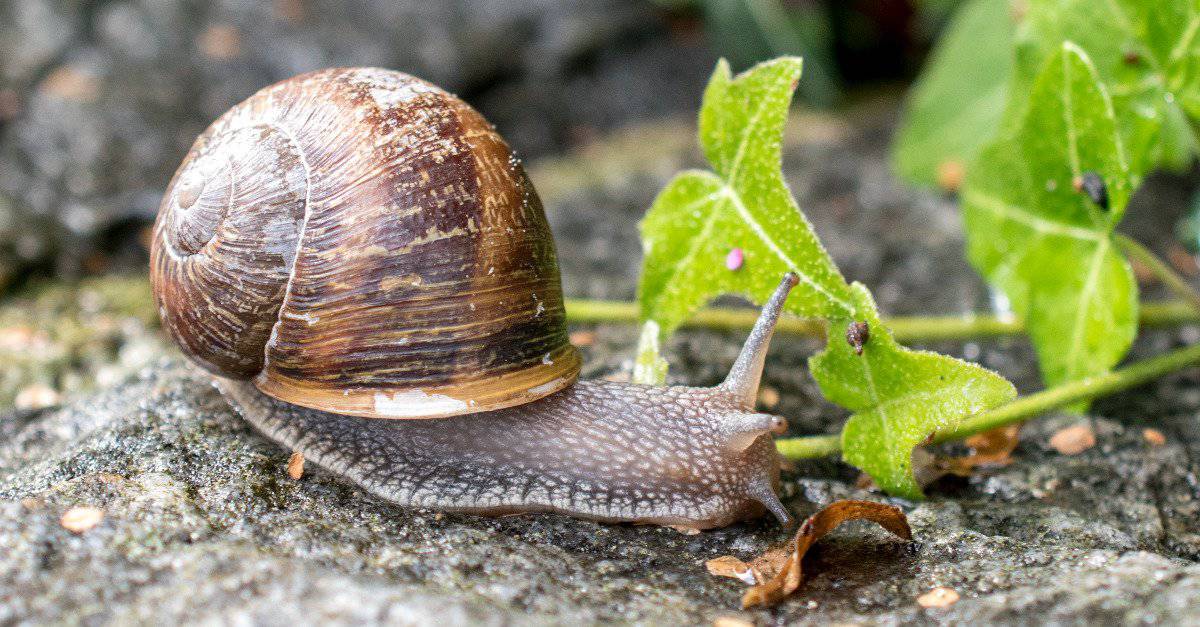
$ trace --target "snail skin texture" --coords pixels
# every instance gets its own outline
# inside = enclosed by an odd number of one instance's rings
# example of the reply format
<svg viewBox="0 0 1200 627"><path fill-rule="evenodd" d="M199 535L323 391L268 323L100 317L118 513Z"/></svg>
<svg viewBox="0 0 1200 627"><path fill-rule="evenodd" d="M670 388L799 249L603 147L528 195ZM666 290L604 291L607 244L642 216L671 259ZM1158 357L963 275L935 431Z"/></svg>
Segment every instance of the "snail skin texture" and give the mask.
<svg viewBox="0 0 1200 627"><path fill-rule="evenodd" d="M511 149L479 114L453 95L411 76L386 70L349 67L305 74L267 88L227 112L199 137L164 194L150 251L152 284L165 330L192 361L214 374L217 386L241 415L268 436L382 497L404 505L494 515L548 510L591 519L711 528L770 512L785 523L792 520L776 495L780 463L771 435L785 430L784 419L753 411L769 339L796 276L788 274L770 299L724 383L711 388L577 381L581 358L567 339L557 255L539 198Z"/></svg>

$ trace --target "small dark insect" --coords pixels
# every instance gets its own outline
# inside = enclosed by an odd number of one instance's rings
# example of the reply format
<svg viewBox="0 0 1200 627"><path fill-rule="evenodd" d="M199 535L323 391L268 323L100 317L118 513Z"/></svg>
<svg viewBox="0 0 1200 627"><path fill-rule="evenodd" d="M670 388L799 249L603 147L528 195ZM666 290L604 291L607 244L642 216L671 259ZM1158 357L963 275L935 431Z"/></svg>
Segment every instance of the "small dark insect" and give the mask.
<svg viewBox="0 0 1200 627"><path fill-rule="evenodd" d="M850 346L854 348L856 354L861 355L865 346L869 340L869 326L867 322L863 321L856 321L849 324L846 331L846 340Z"/></svg>
<svg viewBox="0 0 1200 627"><path fill-rule="evenodd" d="M1140 53L1134 50L1128 50L1123 53L1123 60L1126 65L1138 65L1141 61L1141 57Z"/></svg>
<svg viewBox="0 0 1200 627"><path fill-rule="evenodd" d="M1102 177L1094 171L1087 170L1073 182L1076 190L1084 193L1099 207L1103 210L1107 211L1109 207L1108 197L1106 185Z"/></svg>

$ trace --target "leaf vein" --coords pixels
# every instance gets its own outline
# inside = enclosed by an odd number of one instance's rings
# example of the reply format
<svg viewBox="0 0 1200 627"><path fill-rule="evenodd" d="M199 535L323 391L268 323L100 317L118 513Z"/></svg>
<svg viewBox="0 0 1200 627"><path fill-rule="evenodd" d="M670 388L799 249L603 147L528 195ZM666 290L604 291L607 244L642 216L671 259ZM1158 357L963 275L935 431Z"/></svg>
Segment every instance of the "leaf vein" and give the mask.
<svg viewBox="0 0 1200 627"><path fill-rule="evenodd" d="M796 273L801 280L848 312L855 310L849 303L830 292L799 268L798 264L787 255L753 217L742 201L736 190L726 185L723 189L725 196L730 199L731 203L742 219L750 228L755 235L791 270Z"/></svg>
<svg viewBox="0 0 1200 627"><path fill-rule="evenodd" d="M988 210L1001 217L1008 218L1026 225L1037 231L1048 234L1064 236L1086 241L1101 241L1104 236L1090 229L1056 222L1031 213L1023 208L1005 202L998 198L974 189L969 189L964 192L964 201Z"/></svg>

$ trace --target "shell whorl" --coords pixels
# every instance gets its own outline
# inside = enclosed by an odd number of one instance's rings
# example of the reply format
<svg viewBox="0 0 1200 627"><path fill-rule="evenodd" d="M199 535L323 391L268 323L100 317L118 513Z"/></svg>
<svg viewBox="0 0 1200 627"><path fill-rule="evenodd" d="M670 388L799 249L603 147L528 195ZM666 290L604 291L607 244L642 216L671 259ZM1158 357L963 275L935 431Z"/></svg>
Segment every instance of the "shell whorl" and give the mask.
<svg viewBox="0 0 1200 627"><path fill-rule="evenodd" d="M568 343L555 248L539 199L511 150L482 116L455 97L434 86L396 71L355 68L314 72L266 88L219 118L196 142L163 198L152 246L152 279L164 326L186 353L205 368L227 377L252 378L259 389L281 400L330 412L371 417L435 417L507 407L545 396L573 383L579 368L578 352Z"/></svg>

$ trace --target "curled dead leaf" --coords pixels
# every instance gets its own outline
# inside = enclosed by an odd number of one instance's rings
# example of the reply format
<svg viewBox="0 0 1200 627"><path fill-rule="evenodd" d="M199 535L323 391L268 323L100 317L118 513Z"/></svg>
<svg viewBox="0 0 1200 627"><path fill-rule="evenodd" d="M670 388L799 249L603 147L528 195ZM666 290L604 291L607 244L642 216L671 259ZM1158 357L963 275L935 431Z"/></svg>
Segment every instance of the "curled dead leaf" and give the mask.
<svg viewBox="0 0 1200 627"><path fill-rule="evenodd" d="M749 585L754 585L758 583L758 578L752 566L733 556L728 555L708 560L705 564L706 568L711 575L735 578Z"/></svg>
<svg viewBox="0 0 1200 627"><path fill-rule="evenodd" d="M945 463L947 472L960 476L969 476L972 471L981 466L1006 466L1012 462L1011 455L1018 445L1020 424L1004 426L971 436L964 441L971 449L971 454L964 456L946 458Z"/></svg>
<svg viewBox="0 0 1200 627"><path fill-rule="evenodd" d="M912 534L904 513L897 507L871 501L843 500L832 503L806 519L791 541L768 550L748 564L733 556L726 556L707 561L706 566L713 575L732 577L751 585L742 600L742 608L776 604L798 589L803 580L802 559L811 546L842 523L853 520L868 520L876 523L900 538L911 540Z"/></svg>
<svg viewBox="0 0 1200 627"><path fill-rule="evenodd" d="M1080 424L1061 429L1052 436L1049 441L1050 446L1063 455L1077 455L1095 446L1096 442L1094 431L1089 424Z"/></svg>

